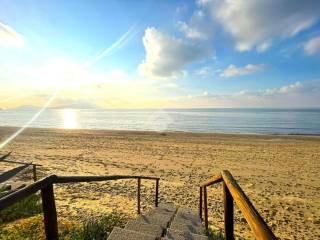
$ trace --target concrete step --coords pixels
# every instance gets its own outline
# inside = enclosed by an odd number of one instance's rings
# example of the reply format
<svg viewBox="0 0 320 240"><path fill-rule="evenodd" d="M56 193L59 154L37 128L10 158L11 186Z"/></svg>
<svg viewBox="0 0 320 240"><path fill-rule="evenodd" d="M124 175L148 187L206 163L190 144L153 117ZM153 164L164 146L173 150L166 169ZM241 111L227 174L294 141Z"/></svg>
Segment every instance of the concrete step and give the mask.
<svg viewBox="0 0 320 240"><path fill-rule="evenodd" d="M134 231L146 234L150 234L151 235L156 236L157 240L161 238L164 231L165 230L161 227L162 226L145 223L141 221L133 220L134 221L130 221L126 224L125 229Z"/></svg>
<svg viewBox="0 0 320 240"><path fill-rule="evenodd" d="M201 235L193 234L187 231L188 232L184 232L171 229L168 229L166 236L162 239L167 240L208 240L208 237L203 235Z"/></svg>
<svg viewBox="0 0 320 240"><path fill-rule="evenodd" d="M165 215L170 216L170 217L172 220L175 214L175 211L168 211L167 209L163 209L163 208L158 207L153 209L149 211L148 211L146 215L160 214L164 214Z"/></svg>
<svg viewBox="0 0 320 240"><path fill-rule="evenodd" d="M160 203L157 208L165 210L169 212L176 212L177 208L177 207L173 205L175 204L169 203Z"/></svg>
<svg viewBox="0 0 320 240"><path fill-rule="evenodd" d="M199 215L196 213L192 211L184 209L179 208L173 220L170 225L170 229L185 232L189 232L195 234L202 234L202 236L206 232Z"/></svg>
<svg viewBox="0 0 320 240"><path fill-rule="evenodd" d="M202 225L197 225L190 223L186 222L188 221L182 222L173 220L170 225L170 229L179 231L184 232L189 232L195 234L205 235L206 231L204 226Z"/></svg>
<svg viewBox="0 0 320 240"><path fill-rule="evenodd" d="M107 239L108 240L155 240L158 238L154 235L136 232L131 230L114 227L111 233Z"/></svg>
<svg viewBox="0 0 320 240"><path fill-rule="evenodd" d="M137 218L137 221L140 221L149 224L157 225L163 227L161 228L166 229L168 226L172 218L172 216L170 215L159 213L149 213L151 214L142 215Z"/></svg>
<svg viewBox="0 0 320 240"><path fill-rule="evenodd" d="M147 239L182 240L207 240L206 232L200 218L196 212L191 211L188 209L177 209L173 204L160 204L160 205L147 213L139 216L136 220L130 221L127 223L124 229L116 228L112 231L108 239L113 240L131 240L140 239L142 240Z"/></svg>
<svg viewBox="0 0 320 240"><path fill-rule="evenodd" d="M198 213L196 212L190 211L192 210L183 209L179 208L177 212L176 217L183 218L183 219L187 219L191 220L195 222L201 222L201 219Z"/></svg>

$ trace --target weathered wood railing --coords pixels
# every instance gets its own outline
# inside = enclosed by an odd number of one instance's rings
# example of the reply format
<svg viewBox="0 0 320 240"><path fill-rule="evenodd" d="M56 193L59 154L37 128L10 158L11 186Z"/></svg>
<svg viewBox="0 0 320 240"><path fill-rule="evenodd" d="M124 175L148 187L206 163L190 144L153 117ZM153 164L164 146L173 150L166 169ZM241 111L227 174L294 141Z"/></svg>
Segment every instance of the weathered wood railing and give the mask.
<svg viewBox="0 0 320 240"><path fill-rule="evenodd" d="M159 184L160 178L155 177L141 176L114 175L112 176L61 176L51 175L33 183L28 186L9 195L5 197L0 199L0 211L10 206L28 196L40 190L41 192L44 220L45 231L46 235L46 239L58 239L58 232L57 217L54 194L53 187L54 184L88 182L105 181L125 179L137 179L138 183L137 200L137 211L139 215L141 211L140 200L141 179L156 180L155 206L158 207L159 189Z"/></svg>
<svg viewBox="0 0 320 240"><path fill-rule="evenodd" d="M208 206L207 191L207 187L219 182L223 182L224 206L224 231L225 239L228 240L234 239L234 201L241 211L250 227L253 232L254 237L257 239L270 240L277 239L266 223L257 211L246 195L228 170L224 170L217 176L207 181L200 185L200 191L199 214L202 220L203 218L203 210L204 212L204 221L207 230L208 228Z"/></svg>
<svg viewBox="0 0 320 240"><path fill-rule="evenodd" d="M7 159L11 154L11 152L8 153L0 157L0 162L12 163L16 164L20 164L32 166L33 174L33 178L34 182L37 181L37 169L36 171L37 166L39 167L43 165L31 163L27 163L19 161L17 161L7 160Z"/></svg>

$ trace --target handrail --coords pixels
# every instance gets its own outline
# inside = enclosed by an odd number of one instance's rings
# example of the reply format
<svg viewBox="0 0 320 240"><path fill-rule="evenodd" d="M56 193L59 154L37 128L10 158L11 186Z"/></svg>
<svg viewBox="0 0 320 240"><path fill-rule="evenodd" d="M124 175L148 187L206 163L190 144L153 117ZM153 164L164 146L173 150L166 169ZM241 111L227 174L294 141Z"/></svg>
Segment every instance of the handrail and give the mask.
<svg viewBox="0 0 320 240"><path fill-rule="evenodd" d="M24 165L26 164L32 166L33 170L33 179L35 183L37 180L37 175L36 168L37 166L41 166L43 165L32 163L27 163L19 161L6 160L6 158L10 156L12 152L10 152L6 154L1 157L0 158L0 162L12 163L19 164L24 164Z"/></svg>
<svg viewBox="0 0 320 240"><path fill-rule="evenodd" d="M10 206L24 198L29 196L34 193L44 188L45 188L54 183L57 177L56 175L51 175L49 176L44 178L12 193L0 199L0 211Z"/></svg>
<svg viewBox="0 0 320 240"><path fill-rule="evenodd" d="M17 175L19 173L26 169L26 168L30 166L29 164L25 164L25 165L20 166L9 170L5 172L0 174L0 183L2 183Z"/></svg>
<svg viewBox="0 0 320 240"><path fill-rule="evenodd" d="M0 157L0 161L2 161L8 157L10 156L11 152L8 153Z"/></svg>
<svg viewBox="0 0 320 240"><path fill-rule="evenodd" d="M141 179L156 180L161 178L155 177L142 176L126 175L114 175L110 176L106 175L108 176L57 176L57 178L54 183L72 183L83 182L102 181L111 180L130 179L137 179L139 178Z"/></svg>
<svg viewBox="0 0 320 240"><path fill-rule="evenodd" d="M155 206L158 207L159 189L159 184L160 178L156 177L126 175L97 176L64 176L50 175L25 187L10 194L0 199L0 211L10 206L24 198L29 196L37 191L41 190L42 202L43 209L44 215L44 221L46 237L48 239L57 239L58 237L57 217L54 194L53 189L53 184L70 183L86 182L101 181L116 180L125 179L138 179L137 203L138 201L138 214L140 214L140 191L141 179L154 180L156 181Z"/></svg>
<svg viewBox="0 0 320 240"><path fill-rule="evenodd" d="M200 187L206 187L222 181L222 175L220 174L216 175L218 176L213 177L207 181L201 184Z"/></svg>
<svg viewBox="0 0 320 240"><path fill-rule="evenodd" d="M219 175L205 182L200 185L200 201L199 214L202 219L202 207L204 208L205 221L206 229L208 229L208 221L207 198L207 187L215 183L223 181L224 199L224 216L225 240L234 239L233 230L233 201L235 202L241 211L249 225L256 239L270 240L276 239L276 237L258 212L253 205L249 199L238 184L229 171L223 170ZM202 206L202 202L203 201L204 206Z"/></svg>
<svg viewBox="0 0 320 240"><path fill-rule="evenodd" d="M38 166L42 166L43 165L32 163L28 163L19 161L15 161L9 160L0 159L0 162L12 163L19 164L26 164Z"/></svg>

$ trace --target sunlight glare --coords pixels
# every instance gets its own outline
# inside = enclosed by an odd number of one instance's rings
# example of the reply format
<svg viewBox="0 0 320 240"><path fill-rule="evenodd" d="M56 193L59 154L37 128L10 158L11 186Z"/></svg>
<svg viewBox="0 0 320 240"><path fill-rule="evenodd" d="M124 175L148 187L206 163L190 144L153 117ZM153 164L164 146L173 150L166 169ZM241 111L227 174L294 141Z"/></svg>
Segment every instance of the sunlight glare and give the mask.
<svg viewBox="0 0 320 240"><path fill-rule="evenodd" d="M62 114L63 120L63 127L66 129L74 129L78 127L77 116L77 111L73 109L64 109Z"/></svg>

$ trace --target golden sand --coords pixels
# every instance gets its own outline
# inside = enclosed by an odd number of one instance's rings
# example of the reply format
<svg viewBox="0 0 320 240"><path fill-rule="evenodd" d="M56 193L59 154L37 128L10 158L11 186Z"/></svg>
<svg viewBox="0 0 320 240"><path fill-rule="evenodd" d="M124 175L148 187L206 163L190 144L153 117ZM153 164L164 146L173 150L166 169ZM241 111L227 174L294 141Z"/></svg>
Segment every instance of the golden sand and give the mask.
<svg viewBox="0 0 320 240"><path fill-rule="evenodd" d="M174 133L110 131L29 129L4 148L1 152L13 151L12 159L35 162L44 165L39 170L45 175L53 174L62 175L107 175L122 174L156 176L160 176L160 201L171 202L198 211L199 192L198 185L223 169L229 169L240 185L276 235L282 239L320 239L320 137L261 135ZM120 180L111 182L71 184L56 186L55 191L59 217L80 219L91 214L95 215L114 210L122 211L134 216L136 210L136 180ZM215 229L223 228L223 213L222 188L220 183L208 190L210 222ZM142 181L142 194L141 199L144 210L152 206L154 199L154 181ZM241 213L236 208L236 234L248 238L252 238L251 232ZM16 129L10 128L0 128L0 138L1 142ZM2 170L12 167L2 163Z"/></svg>

